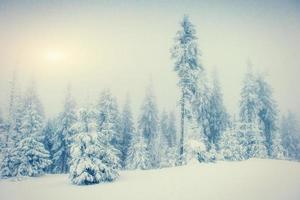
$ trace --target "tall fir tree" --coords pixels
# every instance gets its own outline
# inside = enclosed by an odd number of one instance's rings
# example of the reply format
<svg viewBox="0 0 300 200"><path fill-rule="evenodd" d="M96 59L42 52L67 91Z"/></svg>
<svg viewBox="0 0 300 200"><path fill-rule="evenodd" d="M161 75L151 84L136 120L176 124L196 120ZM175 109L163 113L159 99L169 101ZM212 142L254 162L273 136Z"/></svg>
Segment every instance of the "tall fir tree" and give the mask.
<svg viewBox="0 0 300 200"><path fill-rule="evenodd" d="M160 167L172 167L176 164L178 156L178 150L176 140L176 135L175 116L173 112L168 113L165 111L163 111L160 118L159 146L160 146L159 150L160 156Z"/></svg>
<svg viewBox="0 0 300 200"><path fill-rule="evenodd" d="M115 98L114 98L109 90L103 90L101 94L98 104L98 121L97 119L98 127L98 132L100 132L104 129L108 127L105 126L110 126L110 142L118 152L117 154L120 159L120 163L121 162L122 152L122 142L121 117L118 108L117 102Z"/></svg>
<svg viewBox="0 0 300 200"><path fill-rule="evenodd" d="M53 169L55 164L55 162L53 162L53 155L54 153L53 148L56 141L54 140L56 139L55 137L57 132L58 126L58 122L59 120L55 118L56 119L49 119L46 124L43 130L43 143L45 148L49 153L49 157L52 162L52 165L47 167L46 172L49 173L53 173Z"/></svg>
<svg viewBox="0 0 300 200"><path fill-rule="evenodd" d="M280 155L284 152L277 152L282 150L281 143L281 139L278 133L278 112L277 105L273 97L272 90L271 86L266 82L265 78L261 75L259 75L256 80L257 83L259 88L258 91L258 95L260 102L260 109L258 115L260 121L261 127L263 131L266 143L267 151L268 151L268 155L272 157L273 152L271 151L277 151L276 155Z"/></svg>
<svg viewBox="0 0 300 200"><path fill-rule="evenodd" d="M26 94L23 101L24 110L23 115L21 120L20 131L20 137L18 137L18 141L13 148L11 158L14 164L10 163L13 171L12 176L37 176L45 173L45 169L51 164L49 157L49 153L44 147L42 140L42 130L44 121L44 117L43 110L41 103L36 93L34 85L31 85Z"/></svg>
<svg viewBox="0 0 300 200"><path fill-rule="evenodd" d="M132 139L131 139L129 148L127 152L126 161L126 168L130 170L139 169L143 170L150 169L152 166L149 153L147 150L147 146L145 142L145 138L143 136L140 132L137 132L132 135Z"/></svg>
<svg viewBox="0 0 300 200"><path fill-rule="evenodd" d="M0 109L0 161L2 157L6 147L7 143L6 138L7 138L8 130L8 124L4 118L1 111Z"/></svg>
<svg viewBox="0 0 300 200"><path fill-rule="evenodd" d="M168 145L171 147L177 147L177 134L176 119L175 115L173 111L171 111L170 113L169 111L168 118Z"/></svg>
<svg viewBox="0 0 300 200"><path fill-rule="evenodd" d="M144 138L147 147L146 149L149 154L150 159L151 163L151 167L155 168L160 166L159 165L158 149L157 145L158 137L159 126L158 128L159 121L158 116L158 111L155 100L155 97L151 86L146 90L146 94L141 108L141 113L139 117L138 124L138 131L140 131Z"/></svg>
<svg viewBox="0 0 300 200"><path fill-rule="evenodd" d="M75 124L77 120L76 111L76 105L75 101L72 96L70 87L68 87L64 103L64 107L63 112L59 115L58 119L59 123L57 129L56 128L54 139L55 141L52 147L53 155L53 159L54 165L53 172L56 173L68 173L69 169L70 155L70 145L72 141L72 138L75 133L75 129L74 131L73 126Z"/></svg>
<svg viewBox="0 0 300 200"><path fill-rule="evenodd" d="M258 123L258 115L260 107L260 101L258 96L258 92L259 88L256 78L252 70L252 66L250 65L249 65L245 76L241 93L240 110L240 118L241 122L248 123Z"/></svg>
<svg viewBox="0 0 300 200"><path fill-rule="evenodd" d="M125 167L126 165L126 157L128 154L128 149L129 149L132 138L135 131L134 128L133 118L131 109L129 97L127 95L127 98L123 108L121 124L122 142L122 157L121 155L122 166Z"/></svg>
<svg viewBox="0 0 300 200"><path fill-rule="evenodd" d="M170 146L169 148L169 143L168 122L168 115L166 111L164 109L162 113L161 112L159 127L159 135L158 139L159 147L159 155L160 167L168 167L169 162L168 164L169 157L168 153Z"/></svg>
<svg viewBox="0 0 300 200"><path fill-rule="evenodd" d="M223 132L224 132L228 125L229 120L229 116L226 111L223 101L223 96L221 90L219 81L217 76L215 72L213 78L213 84L210 97L209 100L209 109L208 118L210 133L208 138L209 146L215 146L218 151L219 147L219 144L220 138Z"/></svg>
<svg viewBox="0 0 300 200"><path fill-rule="evenodd" d="M22 121L23 123L24 109L24 103L23 98L21 98L20 94L16 93L14 99L14 103L9 114L8 125L8 129L6 133L5 139L5 143L2 155L2 159L0 167L0 173L2 178L5 178L17 176L18 166L20 164L16 148L18 143L22 138L23 135L21 131Z"/></svg>
<svg viewBox="0 0 300 200"><path fill-rule="evenodd" d="M282 144L286 154L287 159L300 160L300 126L299 122L295 113L289 112L288 112L287 116L283 116L281 122L281 130Z"/></svg>
<svg viewBox="0 0 300 200"><path fill-rule="evenodd" d="M181 90L180 107L181 105L181 120L180 143L179 158L181 165L183 162L184 145L185 125L187 116L191 112L190 107L190 103L191 97L193 97L197 89L199 74L202 70L202 67L199 62L199 52L197 43L196 30L194 26L190 21L188 16L185 15L180 25L180 29L177 33L175 40L175 44L171 51L174 62L174 71L178 73L179 80L178 84Z"/></svg>

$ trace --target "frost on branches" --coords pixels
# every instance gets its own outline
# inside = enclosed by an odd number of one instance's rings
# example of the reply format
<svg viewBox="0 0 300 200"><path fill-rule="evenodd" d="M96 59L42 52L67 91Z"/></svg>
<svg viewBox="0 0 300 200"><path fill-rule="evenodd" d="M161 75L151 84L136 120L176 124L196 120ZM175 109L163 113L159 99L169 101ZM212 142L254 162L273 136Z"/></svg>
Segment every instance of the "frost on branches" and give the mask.
<svg viewBox="0 0 300 200"><path fill-rule="evenodd" d="M147 150L147 146L145 142L144 137L139 132L135 134L134 134L129 147L126 162L126 168L131 170L138 169L144 170L149 169L152 167L150 158L149 153Z"/></svg>
<svg viewBox="0 0 300 200"><path fill-rule="evenodd" d="M95 120L95 114L92 110L86 109L81 109L79 116L79 121L76 125L78 132L74 137L74 141L71 147L71 155L70 172L69 176L72 183L79 185L86 185L115 180L119 176L118 169L119 167L118 162L118 158L116 155L116 151L110 143L106 134L108 132L97 132Z"/></svg>

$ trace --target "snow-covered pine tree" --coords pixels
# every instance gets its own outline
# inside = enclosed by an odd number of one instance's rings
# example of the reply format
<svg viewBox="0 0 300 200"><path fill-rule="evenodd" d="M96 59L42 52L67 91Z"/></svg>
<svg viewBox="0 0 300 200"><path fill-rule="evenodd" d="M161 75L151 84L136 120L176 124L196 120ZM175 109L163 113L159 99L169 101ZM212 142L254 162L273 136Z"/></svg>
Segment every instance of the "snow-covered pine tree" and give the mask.
<svg viewBox="0 0 300 200"><path fill-rule="evenodd" d="M18 93L14 98L14 103L9 114L8 129L8 130L5 137L5 148L3 149L2 160L0 163L0 174L2 178L4 178L13 177L17 175L17 168L19 164L19 161L16 149L17 144L22 138L21 125L22 127L22 118L24 114L24 108L23 104L25 103L21 100L23 100Z"/></svg>
<svg viewBox="0 0 300 200"><path fill-rule="evenodd" d="M49 153L44 147L43 143L39 141L38 140L35 135L31 134L27 136L18 143L16 148L19 164L17 167L17 175L20 176L38 176L44 174L46 169L52 163L49 157Z"/></svg>
<svg viewBox="0 0 300 200"><path fill-rule="evenodd" d="M3 118L1 110L0 111L0 160L1 160L3 153L4 149L6 148L7 142L6 140L8 132L8 125L4 118Z"/></svg>
<svg viewBox="0 0 300 200"><path fill-rule="evenodd" d="M256 78L252 71L252 67L253 66L249 65L243 83L242 92L241 90L240 110L240 114L239 112L241 122L246 123L256 123L260 120L258 120L258 115L260 108L260 102L258 94L259 86L256 80Z"/></svg>
<svg viewBox="0 0 300 200"><path fill-rule="evenodd" d="M56 141L55 140L55 134L57 133L58 125L58 119L54 118L56 119L49 119L46 124L43 130L43 143L45 148L49 153L51 161L52 161L52 165L47 168L46 171L48 173L53 173L54 164L53 159L53 153L54 155L53 148Z"/></svg>
<svg viewBox="0 0 300 200"><path fill-rule="evenodd" d="M168 166L172 167L176 165L178 162L178 151L177 134L176 123L176 119L175 115L173 111L170 111L168 117L168 135L167 139L169 147L168 152L167 150Z"/></svg>
<svg viewBox="0 0 300 200"><path fill-rule="evenodd" d="M111 137L110 143L112 144L117 151L117 154L119 158L120 162L121 162L122 150L122 137L121 122L121 118L120 114L118 110L118 107L116 99L114 98L109 90L105 90L101 92L100 98L98 104L98 121L97 119L98 127L98 132L101 132L103 128L109 124L110 128L110 133L109 137Z"/></svg>
<svg viewBox="0 0 300 200"><path fill-rule="evenodd" d="M282 116L281 128L282 144L286 153L286 157L290 159L296 160L300 160L300 125L298 120L296 114L292 113L293 112L288 112L287 116Z"/></svg>
<svg viewBox="0 0 300 200"><path fill-rule="evenodd" d="M272 89L265 79L262 75L259 75L256 80L258 87L258 92L257 94L259 98L260 104L260 109L258 115L263 132L265 141L266 141L266 145L268 153L269 156L272 157L272 153L274 155L272 151L276 149L277 153L274 153L277 155L282 154L278 152L282 147L277 146L282 144L278 141L282 139L280 139L280 135L277 135L278 129L278 114L277 105L274 99L273 98ZM273 147L273 139L276 140L276 145L275 142Z"/></svg>
<svg viewBox="0 0 300 200"><path fill-rule="evenodd" d="M71 91L70 87L68 87L64 103L64 107L63 112L59 115L58 120L58 126L55 132L54 139L54 143L52 148L53 154L53 172L56 173L68 173L69 170L70 152L71 137L75 134L75 130L73 129L73 125L75 124L77 120L76 111L76 104L73 98L72 99Z"/></svg>
<svg viewBox="0 0 300 200"><path fill-rule="evenodd" d="M15 152L18 158L17 173L18 176L36 176L40 175L44 173L46 168L51 164L49 157L49 153L44 147L42 140L42 134L43 122L44 118L43 109L40 101L36 93L34 85L32 85L28 90L25 96L24 101L24 114L22 118L20 131L22 135L20 141L16 144Z"/></svg>
<svg viewBox="0 0 300 200"><path fill-rule="evenodd" d="M159 145L160 163L160 167L171 167L175 166L178 156L178 151L176 141L176 135L175 116L173 112L170 112L169 114L165 111L163 111L160 118L160 124L159 129L160 127L159 138Z"/></svg>
<svg viewBox="0 0 300 200"><path fill-rule="evenodd" d="M202 71L202 67L199 62L199 52L197 42L196 31L194 25L190 22L189 17L185 15L180 25L180 29L177 33L175 40L175 44L171 51L174 62L174 69L177 73L179 78L179 82L178 84L181 89L181 96L180 100L181 110L181 120L180 143L179 161L182 164L184 160L183 156L184 152L184 143L183 139L184 137L185 123L188 113L189 113L190 101L193 95L195 94L198 82L199 72Z"/></svg>
<svg viewBox="0 0 300 200"><path fill-rule="evenodd" d="M176 123L176 119L175 115L173 111L171 111L170 113L169 111L168 120L168 132L167 130L168 134L168 145L171 147L175 147L176 149L177 145L177 134Z"/></svg>
<svg viewBox="0 0 300 200"><path fill-rule="evenodd" d="M139 169L144 170L149 169L153 166L152 165L150 158L149 153L147 150L147 146L145 142L145 140L143 136L140 132L133 133L129 148L127 152L126 161L126 168L130 170Z"/></svg>
<svg viewBox="0 0 300 200"><path fill-rule="evenodd" d="M202 131L202 127L200 127L198 122L195 118L191 118L189 122L188 130L187 132L189 133L186 138L185 145L185 152L184 150L185 156L184 154L185 159L184 163L186 163L190 162L194 160L198 160L200 162L211 162L210 153L208 149L207 148L207 138Z"/></svg>
<svg viewBox="0 0 300 200"><path fill-rule="evenodd" d="M159 167L158 146L157 147L158 141L159 122L158 115L158 111L155 100L155 97L151 86L147 88L146 93L141 109L141 113L139 117L138 124L138 129L142 134L144 138L147 148L146 148L149 155L150 156L151 166L153 168Z"/></svg>
<svg viewBox="0 0 300 200"><path fill-rule="evenodd" d="M93 109L89 108L84 108L79 110L79 114L78 121L74 126L77 133L73 137L73 141L71 145L71 157L69 177L72 183L79 185L84 185L95 184L100 182L111 181L115 180L119 176L118 171L118 159L114 152L112 151L113 147L110 143L110 138L105 134L108 132L104 131L100 133L97 132L97 124L96 122L97 118L96 113Z"/></svg>
<svg viewBox="0 0 300 200"><path fill-rule="evenodd" d="M258 158L266 158L267 156L267 150L265 145L262 131L259 127L258 123L240 123L238 129L241 143L244 149L244 156L242 156L246 159L255 157Z"/></svg>
<svg viewBox="0 0 300 200"><path fill-rule="evenodd" d="M278 159L285 159L285 153L282 143L282 139L279 131L278 130L272 133L272 139L271 154L271 158Z"/></svg>
<svg viewBox="0 0 300 200"><path fill-rule="evenodd" d="M130 146L133 133L135 132L134 127L133 118L130 105L129 97L127 95L127 98L123 108L122 117L121 129L122 137L122 157L121 155L122 167L124 167L125 169L126 163L126 157L128 154L128 150Z"/></svg>
<svg viewBox="0 0 300 200"><path fill-rule="evenodd" d="M221 89L217 75L214 73L213 79L213 83L209 100L209 109L208 118L210 133L208 137L209 146L215 146L216 150L219 150L219 143L220 137L225 130L228 125L229 120L229 116L226 111L223 101L223 96L221 90Z"/></svg>
<svg viewBox="0 0 300 200"><path fill-rule="evenodd" d="M159 138L158 136L159 142L159 155L160 167L168 167L169 165L168 150L169 152L170 147L168 141L169 137L168 128L168 115L166 111L164 109L163 112L161 114L159 128L160 128L159 133Z"/></svg>
<svg viewBox="0 0 300 200"><path fill-rule="evenodd" d="M221 135L220 140L219 146L220 148L221 157L225 160L235 161L244 159L244 150L242 145L241 147L239 131L235 128L237 127L235 126L231 127L227 127L224 133Z"/></svg>

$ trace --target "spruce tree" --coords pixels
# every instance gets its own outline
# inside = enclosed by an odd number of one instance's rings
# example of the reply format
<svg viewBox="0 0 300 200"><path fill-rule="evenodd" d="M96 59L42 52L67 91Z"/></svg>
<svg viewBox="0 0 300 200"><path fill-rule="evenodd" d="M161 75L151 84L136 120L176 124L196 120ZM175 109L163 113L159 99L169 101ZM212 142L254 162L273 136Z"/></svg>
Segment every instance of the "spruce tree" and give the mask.
<svg viewBox="0 0 300 200"><path fill-rule="evenodd" d="M143 136L140 132L135 132L137 133L134 133L131 141L130 144L129 148L127 152L126 161L126 168L130 170L139 169L144 170L149 169L153 166L152 165L150 158L149 153L147 150L147 146L145 142L145 140Z"/></svg>
<svg viewBox="0 0 300 200"><path fill-rule="evenodd" d="M279 128L278 125L278 114L277 105L273 97L272 90L271 86L266 82L265 78L261 75L259 75L256 81L258 85L259 89L258 90L258 95L260 103L260 107L258 115L263 133L265 138L268 155L272 157L273 152L271 152L275 149L277 149L276 151L280 151L278 149L283 149L277 145L281 145L281 142L278 140L281 140L280 135L277 134ZM278 152L275 154L279 154Z"/></svg>
<svg viewBox="0 0 300 200"><path fill-rule="evenodd" d="M225 130L228 124L228 119L229 117L226 111L223 101L223 97L222 95L220 86L219 81L216 74L214 74L213 80L213 84L210 97L209 100L209 109L208 118L210 133L208 137L209 146L210 145L215 146L218 151L219 147L219 142L221 135Z"/></svg>
<svg viewBox="0 0 300 200"><path fill-rule="evenodd" d="M191 111L191 100L195 93L197 89L198 80L199 76L199 72L202 71L202 67L199 62L199 52L197 42L196 31L194 26L189 20L188 16L184 16L182 21L180 24L180 29L177 33L175 40L175 44L171 52L174 60L174 71L178 73L179 80L178 84L181 90L180 106L181 106L181 118L180 145L180 162L182 165L184 158L183 159L184 148L184 134L186 120L187 116Z"/></svg>
<svg viewBox="0 0 300 200"><path fill-rule="evenodd" d="M300 160L300 125L298 120L295 114L291 112L288 112L287 116L283 116L282 119L281 126L281 130L282 144L286 154L286 157L290 159L296 160Z"/></svg>
<svg viewBox="0 0 300 200"><path fill-rule="evenodd" d="M152 168L159 167L158 146L157 148L158 140L158 133L159 129L158 125L159 123L158 116L158 112L155 100L155 96L154 95L151 87L150 87L146 90L146 94L141 108L141 113L139 117L138 124L138 130L143 136L147 147L146 149L149 154Z"/></svg>
<svg viewBox="0 0 300 200"><path fill-rule="evenodd" d="M114 98L109 90L103 90L101 94L98 102L97 113L98 132L101 132L103 128L107 128L103 126L105 126L109 125L111 130L109 131L111 132L110 137L110 142L118 152L117 153L118 157L120 158L120 162L121 162L122 154L122 142L123 142L121 126L121 119L116 99Z"/></svg>
<svg viewBox="0 0 300 200"><path fill-rule="evenodd" d="M122 138L122 156L121 158L122 162L122 166L125 167L126 163L126 157L128 153L128 150L130 146L134 131L135 131L134 128L133 118L131 110L129 98L127 96L126 102L125 102L122 114L121 126Z"/></svg>
<svg viewBox="0 0 300 200"><path fill-rule="evenodd" d="M240 110L240 118L241 122L246 123L258 123L258 115L260 108L260 102L258 94L259 86L256 80L256 78L253 72L252 71L252 67L248 65L248 69L244 79L243 85L241 93Z"/></svg>
<svg viewBox="0 0 300 200"><path fill-rule="evenodd" d="M17 157L17 164L16 166L17 176L37 176L45 173L45 169L51 164L49 157L49 153L44 147L42 140L42 131L44 120L43 108L34 88L33 84L28 90L24 98L24 114L21 121L21 125L20 129L21 133L21 139L18 141L14 150L14 153Z"/></svg>
<svg viewBox="0 0 300 200"><path fill-rule="evenodd" d="M71 92L70 87L68 87L65 99L63 112L62 112L58 118L59 123L57 129L55 133L54 139L55 141L53 145L52 150L54 152L53 157L54 165L53 172L56 173L68 173L69 169L70 155L70 145L72 141L72 137L75 133L75 129L74 131L73 126L75 124L77 120L76 111L76 104L74 100L71 95Z"/></svg>
<svg viewBox="0 0 300 200"><path fill-rule="evenodd" d="M76 128L77 132L71 145L71 155L70 170L69 177L72 183L79 185L84 185L95 184L100 182L113 181L119 176L118 171L118 158L115 154L114 148L110 143L109 131L107 131L104 127L100 134L97 130L97 125L96 121L97 119L96 112L91 108L84 108L79 111L79 121L73 126Z"/></svg>
<svg viewBox="0 0 300 200"><path fill-rule="evenodd" d="M225 160L235 161L244 159L244 151L245 151L241 145L241 136L238 131L235 127L229 127L228 127L222 135L221 134L219 146L220 148L221 157Z"/></svg>

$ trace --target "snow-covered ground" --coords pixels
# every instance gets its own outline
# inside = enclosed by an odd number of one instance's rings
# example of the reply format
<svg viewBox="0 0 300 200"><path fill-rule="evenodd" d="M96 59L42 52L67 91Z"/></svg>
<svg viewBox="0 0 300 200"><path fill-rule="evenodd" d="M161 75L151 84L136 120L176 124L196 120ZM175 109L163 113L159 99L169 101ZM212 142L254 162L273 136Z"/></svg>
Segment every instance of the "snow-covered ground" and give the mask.
<svg viewBox="0 0 300 200"><path fill-rule="evenodd" d="M120 200L120 199L137 200L197 200L221 200L225 199L232 200L275 200L279 199L284 200L300 200L300 163L286 161L253 159L248 161L236 162L219 162L215 164L203 164L193 163L186 166L158 170L138 171L122 171L119 179L115 182L88 186L78 186L70 184L67 175L48 175L36 178L29 178L20 181L6 180L0 181L0 199L5 200L51 200L70 199L74 200L91 199Z"/></svg>

